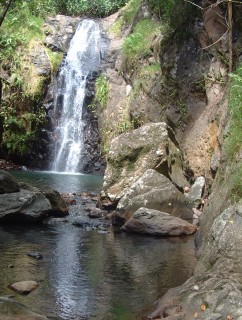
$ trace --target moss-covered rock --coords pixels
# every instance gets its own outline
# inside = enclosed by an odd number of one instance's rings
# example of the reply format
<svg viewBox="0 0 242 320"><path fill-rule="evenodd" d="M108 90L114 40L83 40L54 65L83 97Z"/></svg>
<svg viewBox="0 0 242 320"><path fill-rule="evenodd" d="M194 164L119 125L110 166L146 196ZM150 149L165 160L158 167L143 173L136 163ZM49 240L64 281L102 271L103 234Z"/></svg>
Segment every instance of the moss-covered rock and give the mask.
<svg viewBox="0 0 242 320"><path fill-rule="evenodd" d="M172 179L181 188L188 184L183 173L184 165L182 161L182 155L178 146L171 140L166 123L149 123L139 128L127 133L125 133L112 140L110 150L107 157L107 167L105 172L103 188L103 194L113 201L119 200L133 183L148 169L154 169Z"/></svg>

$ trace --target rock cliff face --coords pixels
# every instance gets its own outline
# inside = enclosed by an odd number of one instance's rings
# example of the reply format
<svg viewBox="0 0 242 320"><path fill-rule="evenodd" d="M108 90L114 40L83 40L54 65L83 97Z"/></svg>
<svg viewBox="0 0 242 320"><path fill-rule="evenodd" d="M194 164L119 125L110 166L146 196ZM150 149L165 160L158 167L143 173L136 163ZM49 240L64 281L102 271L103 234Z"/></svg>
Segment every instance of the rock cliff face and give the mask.
<svg viewBox="0 0 242 320"><path fill-rule="evenodd" d="M158 301L157 308L150 316L151 319L242 319L241 298L241 256L238 250L242 247L240 233L241 204L233 200L233 189L230 182L231 166L233 172L241 172L241 156L234 155L234 164L228 163L224 149L224 134L228 129L228 71L227 64L228 40L225 19L226 5L210 7L212 1L200 1L199 5L204 7L203 16L198 15L186 23L186 31L182 38L173 29L166 35L162 31L150 40L147 53L130 62L124 49L127 42L135 38L135 31L141 21L152 18L156 19L146 2L142 3L133 20L131 25L123 25L118 37L111 33L111 42L107 62L103 67L110 86L109 99L105 108L100 112L99 120L103 130L102 136L108 155L102 197L111 200L118 207L114 217L114 224L123 225L123 230L137 232L152 233L153 208L157 210L154 215L158 220L162 218L161 211L169 212L170 198L164 197L165 192L158 178L146 178L154 171L153 175L165 174L176 195L184 187L188 203L184 202L187 212L192 207L204 208L198 232L195 236L199 259L194 276L183 285L170 291ZM181 169L186 179L180 185L175 177L168 173L174 163L174 157L168 160L167 155L172 153L169 139L175 143L176 149L180 155L178 167L174 168L169 172L177 173ZM241 54L239 17L237 12L234 16L234 34L233 49L236 57ZM158 132L159 123L165 123L172 133L172 137ZM149 126L156 127L157 138L148 132L146 137L140 133ZM194 194L197 184L188 192L195 178L200 177L196 183L201 183L198 197ZM118 16L114 16L108 21L112 24L117 23L124 12ZM109 145L106 132L110 136L115 138ZM157 152L163 140L161 156ZM108 29L110 25L106 21L103 26ZM130 131L116 137L125 130ZM152 147L146 148L150 142ZM155 149L153 154L148 151Z"/></svg>

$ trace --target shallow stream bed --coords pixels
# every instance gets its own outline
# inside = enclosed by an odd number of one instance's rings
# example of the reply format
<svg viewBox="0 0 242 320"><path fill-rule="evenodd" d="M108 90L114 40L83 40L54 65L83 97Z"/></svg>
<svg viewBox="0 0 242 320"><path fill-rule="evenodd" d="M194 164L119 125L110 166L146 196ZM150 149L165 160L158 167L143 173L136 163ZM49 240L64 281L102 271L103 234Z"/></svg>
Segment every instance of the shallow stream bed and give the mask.
<svg viewBox="0 0 242 320"><path fill-rule="evenodd" d="M125 233L111 229L109 233L99 233L93 230L88 231L67 223L60 222L49 225L33 226L0 226L0 264L1 268L0 287L0 296L12 295L14 293L6 287L12 282L24 280L36 280L40 285L37 290L25 296L14 294L17 300L48 316L52 319L105 320L128 320L141 319L140 314L151 308L153 302L170 288L182 284L192 273L196 260L194 253L193 237L171 238L155 238ZM52 187L62 192L100 191L103 177L80 175L73 176L31 172L33 173L16 173L17 178L42 188ZM40 252L44 259L36 260L26 255L27 252Z"/></svg>

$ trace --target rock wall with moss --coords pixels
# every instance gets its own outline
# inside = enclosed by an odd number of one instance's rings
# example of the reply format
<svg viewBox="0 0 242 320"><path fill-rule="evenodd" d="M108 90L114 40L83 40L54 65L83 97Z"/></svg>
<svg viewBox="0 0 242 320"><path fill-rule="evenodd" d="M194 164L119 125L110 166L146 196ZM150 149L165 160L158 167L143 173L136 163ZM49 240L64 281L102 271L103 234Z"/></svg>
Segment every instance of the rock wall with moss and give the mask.
<svg viewBox="0 0 242 320"><path fill-rule="evenodd" d="M172 319L238 319L242 318L241 299L241 226L241 198L242 194L241 173L242 110L241 105L241 55L242 51L240 2L233 5L233 74L228 74L229 58L229 46L227 18L227 3L212 6L210 1L196 1L194 5L178 1L168 1L158 6L157 2L132 0L117 14L102 24L107 31L111 40L107 62L103 67L103 75L107 89L105 104L95 110L99 115L103 144L103 151L107 153L107 168L104 179L103 196L116 201L120 192L120 178L126 177L121 190L130 189L130 172L140 170L141 166L132 167L131 148L126 153L121 151L133 144L138 148L139 143L132 140L137 128L153 123L166 122L176 140L176 147L183 162L182 167L190 184L195 177L204 176L206 183L206 187L203 194L205 205L196 239L199 259L194 276L182 286L171 290L158 302L156 310L150 315L151 319L161 319L165 317ZM118 210L129 191L122 196L117 208ZM170 152L172 163L176 157ZM168 171L167 177L174 182ZM139 158L135 156L133 163ZM151 159L147 167L152 165ZM114 151L119 147L119 152ZM147 155L142 160L147 160Z"/></svg>
<svg viewBox="0 0 242 320"><path fill-rule="evenodd" d="M1 64L0 71L1 93L1 107L0 111L1 121L1 138L0 151L1 157L12 160L19 164L25 165L38 168L47 168L49 159L48 152L48 137L46 130L49 125L49 120L45 103L48 87L54 78L76 28L79 19L58 15L54 18L46 18L47 11L38 15L38 12L31 10L31 4L24 2L20 5L16 4L8 13L1 28L0 45L1 50L0 57ZM34 7L36 10L36 3Z"/></svg>

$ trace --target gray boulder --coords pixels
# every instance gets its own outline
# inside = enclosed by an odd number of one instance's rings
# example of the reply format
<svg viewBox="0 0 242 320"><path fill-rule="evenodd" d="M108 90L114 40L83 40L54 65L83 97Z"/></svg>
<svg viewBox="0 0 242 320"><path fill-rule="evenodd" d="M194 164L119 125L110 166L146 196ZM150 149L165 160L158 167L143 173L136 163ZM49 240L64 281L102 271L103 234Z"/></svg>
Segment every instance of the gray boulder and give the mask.
<svg viewBox="0 0 242 320"><path fill-rule="evenodd" d="M214 221L211 226L210 232L200 249L201 255L197 265L195 271L198 272L209 270L213 271L217 270L223 272L227 271L228 273L233 272L240 276L240 279L242 279L242 267L241 269L242 253L241 249L242 247L242 236L241 232L242 228L242 200L239 204L235 205L228 208L221 213Z"/></svg>
<svg viewBox="0 0 242 320"><path fill-rule="evenodd" d="M197 318L203 320L242 319L242 285L241 281L242 277L241 265L242 257L241 249L242 245L242 237L241 233L242 223L242 205L241 202L226 209L219 215L214 220L210 227L210 232L207 236L200 250L201 255L195 270L195 275L182 285L176 288L170 289L158 302L155 311L147 318L152 319L156 319L164 316L171 320L175 320L179 319L184 320Z"/></svg>
<svg viewBox="0 0 242 320"><path fill-rule="evenodd" d="M205 185L205 179L202 175L195 180L195 181L187 195L188 199L194 202L200 201L202 197Z"/></svg>
<svg viewBox="0 0 242 320"><path fill-rule="evenodd" d="M45 197L50 201L51 207L51 213L49 213L53 216L55 216L59 217L68 215L68 209L65 200L61 197L60 193L56 190L49 190L45 192L44 193Z"/></svg>
<svg viewBox="0 0 242 320"><path fill-rule="evenodd" d="M0 194L0 220L3 222L13 223L30 222L35 222L43 220L51 210L51 205L48 199L39 191L29 191L21 188L19 192Z"/></svg>
<svg viewBox="0 0 242 320"><path fill-rule="evenodd" d="M107 197L113 201L118 201L127 191L132 184L139 179L147 169L153 169L171 178L178 186L183 187L188 184L184 176L182 154L177 144L172 137L171 130L167 127L166 123L160 122L162 123L148 123L139 128L127 133L124 133L112 140L107 159L107 167L105 172L102 196L103 198Z"/></svg>
<svg viewBox="0 0 242 320"><path fill-rule="evenodd" d="M0 170L0 194L8 193L12 193L17 192L20 190L20 187L18 183L14 178L14 177L7 172L8 171Z"/></svg>
<svg viewBox="0 0 242 320"><path fill-rule="evenodd" d="M124 223L141 207L158 210L180 218L185 220L192 221L193 213L191 204L185 196L174 185L168 178L152 169L148 169L129 189L119 202L117 208L114 218L115 221L120 220Z"/></svg>
<svg viewBox="0 0 242 320"><path fill-rule="evenodd" d="M125 231L152 235L159 236L175 236L190 235L196 232L197 227L193 225L186 221L176 217L171 216L170 214L151 209L143 208L139 208L133 215L122 227L121 229Z"/></svg>
<svg viewBox="0 0 242 320"><path fill-rule="evenodd" d="M194 276L191 278L181 286L176 288L170 289L157 303L156 310L148 316L148 319L158 319L165 317L166 319L173 320L180 320L199 319L203 320L242 319L242 308L241 303L242 299L241 286L236 278L232 274L228 274L221 272L210 273L206 272Z"/></svg>

